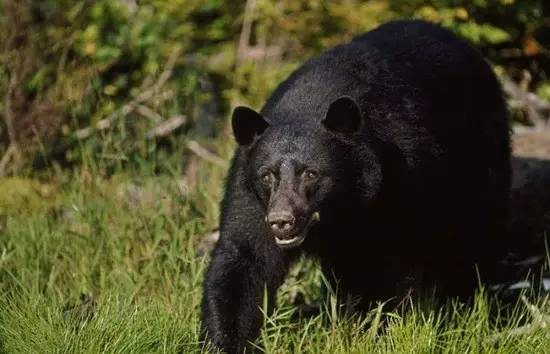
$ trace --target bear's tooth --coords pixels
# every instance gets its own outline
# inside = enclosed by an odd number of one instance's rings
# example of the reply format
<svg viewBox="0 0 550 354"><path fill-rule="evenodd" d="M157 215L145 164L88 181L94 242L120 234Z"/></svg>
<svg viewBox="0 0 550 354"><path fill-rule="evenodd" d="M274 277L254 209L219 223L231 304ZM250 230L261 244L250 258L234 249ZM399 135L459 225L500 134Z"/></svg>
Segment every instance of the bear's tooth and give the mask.
<svg viewBox="0 0 550 354"><path fill-rule="evenodd" d="M320 221L320 214L317 210L317 212L314 212L312 216L312 220L315 221Z"/></svg>

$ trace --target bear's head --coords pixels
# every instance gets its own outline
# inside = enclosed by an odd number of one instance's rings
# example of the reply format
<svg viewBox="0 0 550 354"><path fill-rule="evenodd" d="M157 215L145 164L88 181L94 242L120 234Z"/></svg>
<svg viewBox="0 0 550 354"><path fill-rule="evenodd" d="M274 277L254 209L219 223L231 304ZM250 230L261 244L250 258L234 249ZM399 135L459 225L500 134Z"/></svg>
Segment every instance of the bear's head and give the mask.
<svg viewBox="0 0 550 354"><path fill-rule="evenodd" d="M365 143L365 124L359 107L354 100L348 97L341 97L330 104L322 119L297 119L288 123L280 123L272 125L260 114L249 108L239 106L233 111L232 122L233 131L237 141L246 154L246 181L264 208L266 225L277 245L282 248L292 248L300 245L305 239L311 226L322 218L324 210L335 210L339 205L336 200L360 194L368 199L376 194L381 180L380 166L373 151Z"/></svg>

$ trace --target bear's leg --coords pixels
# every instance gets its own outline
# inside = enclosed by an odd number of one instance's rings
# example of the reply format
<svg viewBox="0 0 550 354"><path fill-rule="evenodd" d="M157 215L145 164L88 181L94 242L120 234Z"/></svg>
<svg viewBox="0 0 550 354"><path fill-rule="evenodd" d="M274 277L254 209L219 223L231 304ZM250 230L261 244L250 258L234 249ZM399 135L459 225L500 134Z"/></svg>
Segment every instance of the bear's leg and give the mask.
<svg viewBox="0 0 550 354"><path fill-rule="evenodd" d="M336 292L341 309L344 313L365 312L376 308L380 303L384 303L384 308L391 311L403 309L409 305L411 299L416 299L423 294L423 290L425 268L423 264L415 260L407 259L403 257L386 255L372 260L360 266L347 264L346 265L323 262L322 269L324 276L333 292ZM326 287L322 290L326 292ZM326 298L326 293L322 295Z"/></svg>
<svg viewBox="0 0 550 354"><path fill-rule="evenodd" d="M321 291L321 296L323 301L328 301L330 295L334 294L338 303L339 311L345 315L351 315L358 311L367 311L377 298L369 290L373 276L367 272L361 272L360 277L357 271L353 271L346 267L335 267L334 263L322 262L321 267L325 281L322 286ZM357 284L362 281L361 285Z"/></svg>
<svg viewBox="0 0 550 354"><path fill-rule="evenodd" d="M205 278L204 291L202 305L202 334L217 348L229 353L242 353L247 345L248 341L252 341L258 336L263 320L261 309L265 293L268 298L268 305L273 306L277 288L282 284L288 265L282 253L276 252L261 255L242 245L237 245L221 239L215 251Z"/></svg>

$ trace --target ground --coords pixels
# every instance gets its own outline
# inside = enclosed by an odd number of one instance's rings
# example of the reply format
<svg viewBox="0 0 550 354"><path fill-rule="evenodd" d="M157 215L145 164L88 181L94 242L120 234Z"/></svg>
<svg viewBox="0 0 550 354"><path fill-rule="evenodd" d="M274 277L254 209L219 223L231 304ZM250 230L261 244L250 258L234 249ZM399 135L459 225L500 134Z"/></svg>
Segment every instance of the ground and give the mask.
<svg viewBox="0 0 550 354"><path fill-rule="evenodd" d="M95 353L206 352L198 341L199 315L202 275L207 260L196 253L201 236L216 228L218 205L225 168L197 158L192 175L173 166L173 174L159 176L147 171L118 173L108 178L86 169L69 174L44 177L41 181L21 179L1 181L0 188L21 190L24 195L18 204L1 204L0 233L0 353L42 353L46 352ZM304 260L293 269L279 296L280 309L268 320L258 343L269 353L384 352L545 352L550 346L550 337L547 330L550 308L540 297L527 298L528 303L519 302L516 313L508 322L496 323L490 321L490 314L497 305L480 294L472 307L458 305L437 312L428 304L421 304L404 314L381 312L375 309L364 319L347 319L338 315L335 302L328 298L322 316L299 320L293 319L293 303L303 298L307 302L315 301L322 280L314 262ZM514 146L529 146L533 140L520 138ZM228 159L231 147L218 152Z"/></svg>

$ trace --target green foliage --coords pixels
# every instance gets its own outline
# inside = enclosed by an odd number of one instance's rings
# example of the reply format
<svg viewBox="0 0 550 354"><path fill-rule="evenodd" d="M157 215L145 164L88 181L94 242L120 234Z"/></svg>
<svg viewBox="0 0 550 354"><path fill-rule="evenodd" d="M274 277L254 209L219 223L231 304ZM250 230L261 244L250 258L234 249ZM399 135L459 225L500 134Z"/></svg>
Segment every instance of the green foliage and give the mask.
<svg viewBox="0 0 550 354"><path fill-rule="evenodd" d="M78 151L83 147L74 134L80 129L91 126L115 112L114 123L108 128L117 141L118 149L109 153L125 156L130 152L144 158L148 144L144 141L146 132L164 119L183 114L187 117L187 128L192 128L198 119L197 107L205 104L212 92L206 92L199 87L201 80L208 80L208 70L203 70L201 62L190 64L197 55L207 55L230 38L220 35L231 33L229 21L224 20L223 5L212 8L199 1L152 1L137 5L124 1L72 1L43 0L37 1L5 1L2 19L2 41L6 44L1 54L2 81L0 88L10 103L10 121L17 133L15 137L4 136L4 152L14 140L27 155L30 163L38 154L56 155L64 161L68 159L81 164ZM116 112L155 84L166 69L173 71L168 81L140 103L156 114L145 116L136 113L136 106L118 115ZM104 135L95 132L84 142L93 152L103 148ZM220 17L214 31L210 31L201 16ZM166 63L172 54L178 60L167 69ZM40 152L33 143L41 143L46 148ZM51 114L43 114L46 106Z"/></svg>
<svg viewBox="0 0 550 354"><path fill-rule="evenodd" d="M0 208L0 214L5 214L9 212L23 212L31 210L46 210L55 206L56 202L57 192L54 187L45 183L41 183L35 180L24 178L13 177L11 178L0 179Z"/></svg>
<svg viewBox="0 0 550 354"><path fill-rule="evenodd" d="M21 153L2 174L19 173L26 167L37 166L37 157L47 161L81 165L86 163L80 150L116 156L130 162L151 157L148 152L155 150L159 139L147 139L147 132L169 117L184 115L187 122L167 138L161 138L161 145L170 151L190 136L214 136L226 122L228 110L237 103L248 104L258 108L276 85L294 68L308 58L328 47L347 40L388 20L400 18L421 18L450 28L476 46L505 72L520 81L529 73L528 88L546 93L550 61L550 28L547 21L548 5L542 0L457 1L453 0L378 0L365 2L357 0L335 1L313 0L254 1L255 7L245 11L245 1L231 3L212 0L139 1L115 0L76 1L72 0L7 0L0 4L0 40L3 44L0 54L0 90L3 125L0 137L0 151L5 152L14 141ZM152 95L137 106L125 107L158 81L173 54L176 58L169 79ZM79 130L88 127L94 130L85 138L75 138ZM93 128L105 118L111 118L112 124L97 130ZM249 36L243 29L243 22L249 24ZM112 140L105 144L106 136L112 136Z"/></svg>

